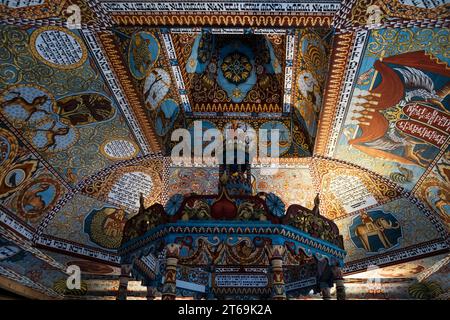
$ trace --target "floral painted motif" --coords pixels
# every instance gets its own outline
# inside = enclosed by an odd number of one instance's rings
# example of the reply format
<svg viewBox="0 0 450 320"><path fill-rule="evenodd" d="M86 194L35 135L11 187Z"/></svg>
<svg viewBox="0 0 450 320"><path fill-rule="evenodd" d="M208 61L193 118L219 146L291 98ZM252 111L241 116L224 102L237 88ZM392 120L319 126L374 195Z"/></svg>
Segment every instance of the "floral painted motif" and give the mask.
<svg viewBox="0 0 450 320"><path fill-rule="evenodd" d="M180 208L182 203L184 199L184 196L180 194L176 194L170 198L166 204L165 209L166 213L170 216L172 216L176 214Z"/></svg>
<svg viewBox="0 0 450 320"><path fill-rule="evenodd" d="M277 217L281 217L285 215L285 205L279 197L272 193L269 193L266 197L266 205L268 206L270 213Z"/></svg>

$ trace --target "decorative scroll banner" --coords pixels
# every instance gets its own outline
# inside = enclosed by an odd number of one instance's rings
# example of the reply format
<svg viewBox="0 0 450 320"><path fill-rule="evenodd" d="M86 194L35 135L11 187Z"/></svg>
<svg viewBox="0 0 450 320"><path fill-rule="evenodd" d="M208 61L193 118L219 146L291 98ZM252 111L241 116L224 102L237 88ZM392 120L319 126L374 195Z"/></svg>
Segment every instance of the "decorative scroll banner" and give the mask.
<svg viewBox="0 0 450 320"><path fill-rule="evenodd" d="M330 190L341 202L343 207L347 213L351 213L355 211L363 209L373 205L377 204L377 201L364 185L358 177L341 175L332 180L330 184Z"/></svg>
<svg viewBox="0 0 450 320"><path fill-rule="evenodd" d="M204 285L199 284L185 281L176 279L176 287L182 289L197 292L205 293L206 291L206 286Z"/></svg>
<svg viewBox="0 0 450 320"><path fill-rule="evenodd" d="M266 267L257 267L259 266L251 267L229 266L217 266L213 275L213 286L217 288L267 288L270 284Z"/></svg>
<svg viewBox="0 0 450 320"><path fill-rule="evenodd" d="M436 240L427 242L404 249L396 250L388 254L379 255L375 255L367 259L359 260L353 263L348 263L342 270L343 273L352 273L363 270L367 271L368 266L373 265L381 266L390 265L407 261L415 260L425 256L429 256L431 252L432 253L436 254L439 252L448 252L449 246L446 241L438 239Z"/></svg>
<svg viewBox="0 0 450 320"><path fill-rule="evenodd" d="M223 267L216 267L215 269L216 273L224 273L239 272L261 273L266 274L267 272L267 268L265 267L242 267L236 266L238 267L229 266L225 266Z"/></svg>
<svg viewBox="0 0 450 320"><path fill-rule="evenodd" d="M212 28L208 30L213 34L265 34L263 35L270 34L279 34L283 35L287 33L287 29L267 28ZM196 27L188 27L184 28L170 28L170 32L175 34L184 33L201 33L202 28Z"/></svg>
<svg viewBox="0 0 450 320"><path fill-rule="evenodd" d="M182 104L185 112L192 112L191 106L189 100L184 83L180 67L179 66L175 50L171 36L168 29L164 29L161 35L166 49L167 55L171 63L173 73L177 86Z"/></svg>
<svg viewBox="0 0 450 320"><path fill-rule="evenodd" d="M113 253L108 252L103 250L98 250L78 244L74 243L61 239L55 239L50 237L44 236L40 236L35 239L35 244L40 246L67 252L70 253L81 256L84 256L104 261L108 263L120 264L120 257Z"/></svg>
<svg viewBox="0 0 450 320"><path fill-rule="evenodd" d="M445 134L421 122L413 120L400 120L396 122L396 127L405 133L413 137L418 138L435 146L439 148L443 146L448 137L448 134Z"/></svg>
<svg viewBox="0 0 450 320"><path fill-rule="evenodd" d="M225 3L219 2L200 2L196 1L176 2L129 2L124 1L120 2L103 2L102 5L105 10L109 12L139 12L150 11L159 12L163 11L170 12L183 12L181 11L218 13L225 12L234 12L238 11L245 12L272 13L276 12L297 13L333 13L339 10L340 6L340 1L332 1L312 3L307 1L303 2L274 2L270 3L256 2L229 2Z"/></svg>
<svg viewBox="0 0 450 320"><path fill-rule="evenodd" d="M410 103L403 107L403 112L407 115L412 119L425 123L429 125L446 133L450 133L450 116L447 114L428 105L417 103Z"/></svg>
<svg viewBox="0 0 450 320"><path fill-rule="evenodd" d="M33 238L33 232L29 227L29 226L23 224L19 221L17 220L16 216L11 213L9 214L5 212L1 207L0 209L0 225L4 225L7 226L13 230L18 234L27 239L30 240Z"/></svg>

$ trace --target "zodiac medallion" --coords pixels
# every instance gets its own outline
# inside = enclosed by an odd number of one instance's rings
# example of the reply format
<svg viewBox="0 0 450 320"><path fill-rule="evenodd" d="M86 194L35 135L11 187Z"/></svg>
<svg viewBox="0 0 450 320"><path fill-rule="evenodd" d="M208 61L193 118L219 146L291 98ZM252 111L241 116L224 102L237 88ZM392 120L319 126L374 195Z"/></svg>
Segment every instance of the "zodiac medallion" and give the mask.
<svg viewBox="0 0 450 320"><path fill-rule="evenodd" d="M55 112L55 101L51 94L41 87L35 86L20 85L11 87L4 91L0 97L0 110L15 127L22 131L24 136L38 151L55 152L61 151L66 149L73 145L78 139L78 131L72 126L67 125L60 121L60 117Z"/></svg>
<svg viewBox="0 0 450 320"><path fill-rule="evenodd" d="M18 197L17 203L18 213L27 220L38 218L54 206L61 192L61 188L58 182L48 177L41 177L34 180L30 180L22 189Z"/></svg>
<svg viewBox="0 0 450 320"><path fill-rule="evenodd" d="M147 71L151 69L158 58L160 53L160 45L156 37L150 33L146 32L138 32L133 35L130 42L129 51L129 64L130 70L132 74L135 78L141 80L147 75Z"/></svg>
<svg viewBox="0 0 450 320"><path fill-rule="evenodd" d="M38 161L34 160L27 160L29 161L20 162L16 164L9 166L5 167L3 171L0 175L0 198L4 198L13 193L23 185L23 183L31 177L37 169L38 165Z"/></svg>

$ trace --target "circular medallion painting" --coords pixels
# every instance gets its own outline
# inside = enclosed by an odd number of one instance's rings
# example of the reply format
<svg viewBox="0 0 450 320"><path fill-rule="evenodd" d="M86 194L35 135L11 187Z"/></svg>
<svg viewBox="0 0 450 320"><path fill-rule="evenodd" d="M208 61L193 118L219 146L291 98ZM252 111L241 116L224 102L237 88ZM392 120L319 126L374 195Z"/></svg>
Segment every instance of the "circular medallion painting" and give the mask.
<svg viewBox="0 0 450 320"><path fill-rule="evenodd" d="M233 52L224 58L222 64L220 66L224 76L228 81L234 84L239 84L245 82L249 77L251 71L253 67L248 57L240 52Z"/></svg>
<svg viewBox="0 0 450 320"><path fill-rule="evenodd" d="M141 79L145 78L149 70L151 69L158 58L160 53L160 45L158 41L154 35L150 33L146 32L138 32L133 34L130 41L128 59L129 57L129 64L130 70L133 76L138 79Z"/></svg>
<svg viewBox="0 0 450 320"><path fill-rule="evenodd" d="M26 176L26 172L22 169L20 168L16 168L10 171L9 171L5 177L5 184L9 187L14 188L21 184L25 179L27 175Z"/></svg>
<svg viewBox="0 0 450 320"><path fill-rule="evenodd" d="M139 153L139 149L137 145L133 141L126 139L111 139L106 141L101 145L100 150L106 157L112 160L123 160L130 159L134 157Z"/></svg>
<svg viewBox="0 0 450 320"><path fill-rule="evenodd" d="M0 198L4 198L13 193L19 188L33 175L36 170L38 166L38 160L28 160L14 163L11 165L2 167L3 171L0 171Z"/></svg>
<svg viewBox="0 0 450 320"><path fill-rule="evenodd" d="M33 32L30 38L30 47L34 56L49 66L61 69L72 69L80 67L87 60L87 49L80 37L73 32L63 27L51 26L40 28Z"/></svg>
<svg viewBox="0 0 450 320"><path fill-rule="evenodd" d="M22 189L18 197L17 204L19 214L26 219L33 219L38 218L54 206L61 192L58 182L50 178L42 177L35 180L30 180Z"/></svg>
<svg viewBox="0 0 450 320"><path fill-rule="evenodd" d="M267 130L267 143L268 141L267 150L268 156L272 154L272 149L277 145L279 152L279 154L282 155L288 151L291 145L291 136L289 130L283 122L277 121L268 121L261 125L260 129ZM278 140L276 137L276 132L278 132Z"/></svg>
<svg viewBox="0 0 450 320"><path fill-rule="evenodd" d="M123 209L109 207L105 207L100 209L91 211L86 218L84 228L85 232L89 235L91 241L105 248L112 249L116 249L121 245L123 229L126 222L126 215Z"/></svg>

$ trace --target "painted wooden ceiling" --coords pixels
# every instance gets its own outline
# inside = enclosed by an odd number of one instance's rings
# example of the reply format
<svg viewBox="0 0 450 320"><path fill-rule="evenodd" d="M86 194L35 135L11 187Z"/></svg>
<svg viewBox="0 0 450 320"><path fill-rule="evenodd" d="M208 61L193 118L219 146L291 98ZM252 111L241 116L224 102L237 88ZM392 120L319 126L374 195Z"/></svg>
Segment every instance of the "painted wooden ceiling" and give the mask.
<svg viewBox="0 0 450 320"><path fill-rule="evenodd" d="M177 1L151 2L107 0L27 1L0 1L0 275L53 297L62 298L58 283L64 276L66 264L75 260L82 264L95 288L83 293L90 297L112 296L117 284L118 247L123 225L136 211L139 193L144 192L146 204L165 203L170 196L179 193L213 193L217 191L218 169L204 165L179 165L170 161L171 133L176 128L192 128L194 121L200 120L205 128L223 128L232 123L260 128L279 128L284 134L279 172L273 176L262 175L258 164L252 169L254 190L275 192L288 205L296 203L312 208L316 193L320 194L322 214L336 221L344 238L347 255L345 273L352 274L362 272L369 266L412 265L409 261L448 252L450 196L450 135L449 4L445 1L371 0L325 1ZM392 223L385 236L366 245L354 230L367 216L372 220L383 218ZM423 263L423 270L432 269L432 264ZM239 73L229 66L240 64Z"/></svg>

